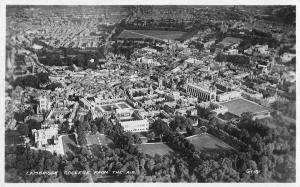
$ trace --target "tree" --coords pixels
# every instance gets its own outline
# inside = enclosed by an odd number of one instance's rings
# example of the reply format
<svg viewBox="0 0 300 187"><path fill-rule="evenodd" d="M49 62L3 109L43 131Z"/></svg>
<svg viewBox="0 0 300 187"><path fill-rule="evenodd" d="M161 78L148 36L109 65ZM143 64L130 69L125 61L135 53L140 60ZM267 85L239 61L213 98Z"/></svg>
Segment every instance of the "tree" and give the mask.
<svg viewBox="0 0 300 187"><path fill-rule="evenodd" d="M147 135L149 140L154 140L155 138L155 134L152 130L150 133L149 131Z"/></svg>
<svg viewBox="0 0 300 187"><path fill-rule="evenodd" d="M68 132L70 128L70 124L69 126L68 122L63 122L61 126L61 131L64 132Z"/></svg>
<svg viewBox="0 0 300 187"><path fill-rule="evenodd" d="M38 73L36 76L40 83L45 83L49 81L49 76L48 78L49 74L48 73L40 72L42 73Z"/></svg>
<svg viewBox="0 0 300 187"><path fill-rule="evenodd" d="M98 130L97 126L93 123L91 125L91 132L92 134L96 134L98 131Z"/></svg>
<svg viewBox="0 0 300 187"><path fill-rule="evenodd" d="M189 125L186 129L188 136L194 135L196 131L194 127L190 126Z"/></svg>
<svg viewBox="0 0 300 187"><path fill-rule="evenodd" d="M20 134L21 135L28 136L30 132L29 128L27 123L23 123L25 124L20 124L18 127L18 131Z"/></svg>
<svg viewBox="0 0 300 187"><path fill-rule="evenodd" d="M78 132L78 143L83 146L85 146L87 143L86 136L84 132L80 132L79 134Z"/></svg>
<svg viewBox="0 0 300 187"><path fill-rule="evenodd" d="M160 120L157 120L153 123L151 127L153 131L156 135L160 135L158 136L164 135L170 132L169 126L163 121L159 119Z"/></svg>

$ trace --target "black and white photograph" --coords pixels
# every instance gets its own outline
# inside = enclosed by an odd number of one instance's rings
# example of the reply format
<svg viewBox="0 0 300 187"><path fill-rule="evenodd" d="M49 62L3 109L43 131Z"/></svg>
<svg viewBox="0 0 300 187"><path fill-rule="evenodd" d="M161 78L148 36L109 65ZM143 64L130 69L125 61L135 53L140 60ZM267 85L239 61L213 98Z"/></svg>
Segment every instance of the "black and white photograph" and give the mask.
<svg viewBox="0 0 300 187"><path fill-rule="evenodd" d="M244 4L204 4L200 2L171 4L87 4L83 2L70 4L58 1L54 4L43 4L38 1L13 3L6 1L4 8L2 53L4 57L1 62L3 91L2 100L3 136L4 174L4 184L15 183L200 183L287 183L296 187L296 153L299 148L296 143L296 15L297 3L252 5Z"/></svg>

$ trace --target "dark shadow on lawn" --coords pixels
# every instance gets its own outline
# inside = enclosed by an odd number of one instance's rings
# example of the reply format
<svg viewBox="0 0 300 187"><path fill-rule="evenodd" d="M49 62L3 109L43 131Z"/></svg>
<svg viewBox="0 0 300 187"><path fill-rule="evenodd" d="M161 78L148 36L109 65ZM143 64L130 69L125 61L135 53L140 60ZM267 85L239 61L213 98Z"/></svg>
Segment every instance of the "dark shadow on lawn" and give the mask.
<svg viewBox="0 0 300 187"><path fill-rule="evenodd" d="M79 154L80 152L80 147L78 147L70 143L67 143L68 148L75 154Z"/></svg>

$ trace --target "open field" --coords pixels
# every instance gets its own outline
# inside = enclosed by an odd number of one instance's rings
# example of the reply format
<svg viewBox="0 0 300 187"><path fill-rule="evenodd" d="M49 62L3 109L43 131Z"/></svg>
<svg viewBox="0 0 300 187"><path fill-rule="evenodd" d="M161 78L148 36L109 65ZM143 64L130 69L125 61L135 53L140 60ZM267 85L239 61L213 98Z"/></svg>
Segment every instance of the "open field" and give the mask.
<svg viewBox="0 0 300 187"><path fill-rule="evenodd" d="M157 154L161 156L168 154L174 151L170 148L170 147L163 143L154 143L152 144L141 144L137 145L138 149L142 152L151 156L155 156Z"/></svg>
<svg viewBox="0 0 300 187"><path fill-rule="evenodd" d="M121 32L121 33L118 37L118 38L122 38L139 39L145 39L147 38L159 40L170 39L170 40L179 39L185 34L185 32L177 31L170 31L152 30L125 30Z"/></svg>
<svg viewBox="0 0 300 187"><path fill-rule="evenodd" d="M211 152L228 151L233 150L235 149L221 140L209 134L198 134L198 135L186 138L195 146L196 150L206 152Z"/></svg>
<svg viewBox="0 0 300 187"><path fill-rule="evenodd" d="M242 113L247 112L255 113L259 112L268 111L268 108L265 107L252 102L244 99L236 99L231 101L220 103L220 104L228 108L228 112L229 112L235 115L240 116L241 116Z"/></svg>

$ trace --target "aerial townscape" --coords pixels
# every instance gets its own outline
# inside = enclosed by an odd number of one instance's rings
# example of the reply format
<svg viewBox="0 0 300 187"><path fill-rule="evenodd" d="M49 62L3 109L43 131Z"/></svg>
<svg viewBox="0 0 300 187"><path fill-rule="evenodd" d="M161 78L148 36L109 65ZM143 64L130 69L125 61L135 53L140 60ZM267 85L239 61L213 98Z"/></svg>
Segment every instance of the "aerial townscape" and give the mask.
<svg viewBox="0 0 300 187"><path fill-rule="evenodd" d="M6 5L5 111L5 183L90 183L181 182L194 183L233 182L296 182L296 6L240 6L138 5L90 6L40 5Z"/></svg>

